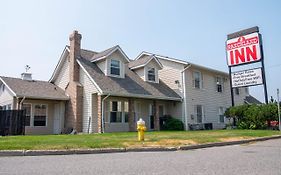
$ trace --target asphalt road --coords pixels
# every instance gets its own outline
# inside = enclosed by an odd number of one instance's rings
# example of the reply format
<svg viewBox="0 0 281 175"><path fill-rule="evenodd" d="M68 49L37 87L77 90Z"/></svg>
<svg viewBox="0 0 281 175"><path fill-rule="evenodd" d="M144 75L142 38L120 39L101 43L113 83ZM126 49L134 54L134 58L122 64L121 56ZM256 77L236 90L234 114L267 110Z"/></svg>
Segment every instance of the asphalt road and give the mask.
<svg viewBox="0 0 281 175"><path fill-rule="evenodd" d="M165 152L142 152L135 153L131 152L127 153L98 154L86 155L45 156L25 157L0 157L0 175L5 174L50 174L55 175L72 174L76 174L80 175L85 174L108 174L112 175L123 174L139 174L143 175L147 174L152 175L162 174L207 175L281 175L281 139L276 140L272 140L251 144L220 147L208 148L189 151Z"/></svg>

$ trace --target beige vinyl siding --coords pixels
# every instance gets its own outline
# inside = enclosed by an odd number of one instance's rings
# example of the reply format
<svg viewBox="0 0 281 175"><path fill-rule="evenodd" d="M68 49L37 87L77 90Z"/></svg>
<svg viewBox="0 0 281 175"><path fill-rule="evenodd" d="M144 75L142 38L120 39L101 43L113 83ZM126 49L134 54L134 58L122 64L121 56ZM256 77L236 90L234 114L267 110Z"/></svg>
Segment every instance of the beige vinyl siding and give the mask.
<svg viewBox="0 0 281 175"><path fill-rule="evenodd" d="M178 94L182 96L182 78L181 71L185 70L184 69L184 64L178 63L171 61L166 60L159 58L159 60L163 66L163 69L161 70L159 70L159 76L160 80L161 80L165 83L172 89L178 93ZM177 80L178 80L180 84L180 88L179 85L174 82Z"/></svg>
<svg viewBox="0 0 281 175"><path fill-rule="evenodd" d="M1 85L0 83L0 106L9 105L11 104L12 105L12 109L16 108L15 107L14 105L13 107L13 95L10 91L6 86L2 84L2 86ZM2 91L2 87L3 85L4 87L4 91Z"/></svg>
<svg viewBox="0 0 281 175"><path fill-rule="evenodd" d="M86 74L81 68L80 71L80 83L82 84L83 88L83 107L82 132L86 133L89 131L90 133L97 129L93 128L93 121L95 121L93 118L92 107L94 104L92 103L97 103L97 100L93 101L92 98L92 94L97 93L98 91L94 84L92 82ZM89 124L89 120L90 118L90 122Z"/></svg>
<svg viewBox="0 0 281 175"><path fill-rule="evenodd" d="M138 75L138 76L144 80L145 80L144 77L144 67L140 68L133 71Z"/></svg>
<svg viewBox="0 0 281 175"><path fill-rule="evenodd" d="M104 60L100 60L102 61L96 62L96 64L99 68L104 74L108 74L105 72L107 71L106 68L106 62L108 61Z"/></svg>
<svg viewBox="0 0 281 175"><path fill-rule="evenodd" d="M224 127L224 123L220 123L219 121L218 108L221 107L227 108L231 105L230 94L229 81L227 76L223 75L219 75L215 73L208 71L191 67L185 72L186 80L186 85L187 115L187 119L188 123L196 123L196 113L194 110L195 105L203 105L203 118L202 116L203 123L213 123L213 129ZM200 89L194 88L193 83L193 71L198 71L201 73L203 81L203 87ZM216 87L216 83L215 76L222 76L224 79L223 88L224 86L223 92L217 92ZM191 119L193 115L194 119Z"/></svg>
<svg viewBox="0 0 281 175"><path fill-rule="evenodd" d="M55 79L54 84L58 86L62 89L65 90L67 85L69 82L69 63L67 57L63 62L60 69L59 68L59 72L56 78Z"/></svg>

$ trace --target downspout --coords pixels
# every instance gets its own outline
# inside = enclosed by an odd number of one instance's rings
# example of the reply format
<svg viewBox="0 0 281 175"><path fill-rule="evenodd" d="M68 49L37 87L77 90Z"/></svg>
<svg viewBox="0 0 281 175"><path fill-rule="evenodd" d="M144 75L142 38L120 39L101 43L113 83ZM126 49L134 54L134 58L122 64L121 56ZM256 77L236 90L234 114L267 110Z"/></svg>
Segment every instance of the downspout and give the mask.
<svg viewBox="0 0 281 175"><path fill-rule="evenodd" d="M187 69L191 67L191 65L190 63L187 67L186 66L182 72L181 70L182 78L182 84L183 92L184 108L184 116L185 126L185 130L188 130L188 126L187 115L187 102L186 87L186 82L185 82L186 80L185 73L184 73Z"/></svg>
<svg viewBox="0 0 281 175"><path fill-rule="evenodd" d="M26 97L24 96L22 100L20 101L19 105L19 109L22 109L22 104Z"/></svg>
<svg viewBox="0 0 281 175"><path fill-rule="evenodd" d="M104 130L105 126L104 125L104 101L111 95L109 94L104 98L102 100L102 112L101 110L102 116L102 120L101 118L102 122L101 120L102 124L101 133L104 133L105 128Z"/></svg>

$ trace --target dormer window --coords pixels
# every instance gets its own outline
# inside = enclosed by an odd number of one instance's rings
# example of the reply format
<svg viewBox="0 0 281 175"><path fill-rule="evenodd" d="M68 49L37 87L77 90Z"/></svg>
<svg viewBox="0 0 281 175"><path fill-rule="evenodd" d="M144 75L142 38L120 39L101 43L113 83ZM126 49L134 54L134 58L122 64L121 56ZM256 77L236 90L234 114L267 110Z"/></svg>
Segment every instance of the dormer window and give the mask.
<svg viewBox="0 0 281 175"><path fill-rule="evenodd" d="M110 66L110 74L116 76L120 76L120 61L118 60L113 60L112 58Z"/></svg>
<svg viewBox="0 0 281 175"><path fill-rule="evenodd" d="M152 81L155 82L155 68L148 68L148 81Z"/></svg>

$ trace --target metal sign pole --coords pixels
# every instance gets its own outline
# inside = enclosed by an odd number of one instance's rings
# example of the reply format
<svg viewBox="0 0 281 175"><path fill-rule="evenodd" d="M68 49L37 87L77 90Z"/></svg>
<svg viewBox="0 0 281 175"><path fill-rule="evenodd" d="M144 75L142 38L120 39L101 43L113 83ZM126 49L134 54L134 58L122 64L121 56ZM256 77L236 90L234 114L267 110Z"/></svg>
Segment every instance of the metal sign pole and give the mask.
<svg viewBox="0 0 281 175"><path fill-rule="evenodd" d="M231 102L233 107L235 105L234 101L234 97L232 85L232 77L231 72L231 68L229 65L229 74L230 84L231 98Z"/></svg>
<svg viewBox="0 0 281 175"><path fill-rule="evenodd" d="M277 101L278 105L277 103L278 107L278 111L279 121L279 131L281 131L281 123L280 110L280 106L279 93L279 89L277 89Z"/></svg>
<svg viewBox="0 0 281 175"><path fill-rule="evenodd" d="M261 56L262 60L261 58L262 70L262 75L263 81L264 91L265 99L265 103L268 104L268 96L267 89L266 78L265 73L264 58L263 47L262 38L261 34L259 34L260 42L261 52Z"/></svg>

